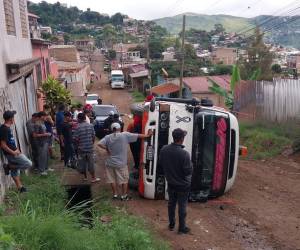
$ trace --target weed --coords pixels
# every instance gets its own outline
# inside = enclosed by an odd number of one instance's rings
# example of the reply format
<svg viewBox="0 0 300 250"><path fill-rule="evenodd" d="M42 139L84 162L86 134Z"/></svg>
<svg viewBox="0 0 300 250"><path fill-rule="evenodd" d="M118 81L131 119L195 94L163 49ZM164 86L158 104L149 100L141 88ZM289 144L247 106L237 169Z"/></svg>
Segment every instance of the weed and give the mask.
<svg viewBox="0 0 300 250"><path fill-rule="evenodd" d="M132 96L134 100L134 102L142 102L146 99L145 98L144 94L138 91L134 91L132 94Z"/></svg>
<svg viewBox="0 0 300 250"><path fill-rule="evenodd" d="M92 227L88 228L84 226L80 223L87 207L85 201L70 209L65 208L67 203L65 190L60 184L60 178L55 175L51 175L45 178L34 176L23 177L24 182L28 188L29 192L25 194L19 194L12 192L8 194L10 202L15 207L14 213L0 217L0 222L8 238L8 241L15 245L17 249L28 250L91 250L96 249L110 250L141 249L158 250L169 249L166 244L152 237L150 232L145 227L144 222L126 213L113 207L110 202L109 196L104 192L99 199L93 202L94 205L90 208L92 213ZM110 223L104 223L99 219L104 215L111 217Z"/></svg>
<svg viewBox="0 0 300 250"><path fill-rule="evenodd" d="M240 123L240 134L241 144L248 147L248 157L255 159L263 159L273 157L279 154L287 147L292 145L294 139L299 131L300 130L295 129L291 129L288 125L279 125L259 123Z"/></svg>

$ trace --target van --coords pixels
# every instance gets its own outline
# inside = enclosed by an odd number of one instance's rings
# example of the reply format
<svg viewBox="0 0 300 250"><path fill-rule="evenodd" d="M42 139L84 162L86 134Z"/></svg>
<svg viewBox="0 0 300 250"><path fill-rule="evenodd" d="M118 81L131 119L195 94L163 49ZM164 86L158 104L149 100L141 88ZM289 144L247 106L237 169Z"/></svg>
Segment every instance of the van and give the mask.
<svg viewBox="0 0 300 250"><path fill-rule="evenodd" d="M191 189L189 199L191 201L205 201L210 198L221 196L233 186L236 177L239 152L239 129L238 122L235 116L226 110L213 106L212 102L207 100L202 101L170 98L156 98L154 101L146 103L142 112L142 122L143 132L147 133L150 128L154 132L150 139L145 139L142 144L141 149L141 158L140 162L138 187L140 195L149 199L168 199L167 190L167 185L164 173L163 168L159 163L159 155L161 148L165 145L172 143L172 131L177 128L180 128L187 131L184 143L185 148L190 154L193 165L193 171Z"/></svg>
<svg viewBox="0 0 300 250"><path fill-rule="evenodd" d="M110 80L111 88L124 88L125 86L124 80L124 76L122 70L112 70L110 76Z"/></svg>

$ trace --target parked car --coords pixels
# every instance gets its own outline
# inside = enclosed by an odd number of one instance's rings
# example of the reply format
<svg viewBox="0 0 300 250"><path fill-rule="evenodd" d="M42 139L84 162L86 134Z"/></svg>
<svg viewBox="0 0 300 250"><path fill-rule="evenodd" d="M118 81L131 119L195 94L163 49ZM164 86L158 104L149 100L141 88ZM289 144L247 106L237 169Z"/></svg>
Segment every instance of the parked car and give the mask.
<svg viewBox="0 0 300 250"><path fill-rule="evenodd" d="M104 137L107 133L107 131L105 131L104 124L105 119L109 117L110 112L113 111L114 113L119 115L119 120L122 124L123 122L121 116L118 111L116 107L113 105L95 105L93 106L94 118L94 127L96 136L100 139Z"/></svg>
<svg viewBox="0 0 300 250"><path fill-rule="evenodd" d="M99 99L99 95L97 94L88 94L86 98L86 100L85 104L96 105L98 104L97 100Z"/></svg>

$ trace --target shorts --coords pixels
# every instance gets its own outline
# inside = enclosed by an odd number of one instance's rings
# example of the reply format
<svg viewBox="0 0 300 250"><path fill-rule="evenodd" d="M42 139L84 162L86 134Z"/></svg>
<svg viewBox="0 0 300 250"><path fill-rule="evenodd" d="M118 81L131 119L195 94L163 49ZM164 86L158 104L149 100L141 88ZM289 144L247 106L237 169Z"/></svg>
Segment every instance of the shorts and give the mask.
<svg viewBox="0 0 300 250"><path fill-rule="evenodd" d="M11 176L14 177L18 176L19 174L19 170L25 170L31 167L32 167L32 163L24 154L20 154L16 156L10 155L6 155L7 161L8 159L8 163L15 166L17 168L15 169L11 169Z"/></svg>
<svg viewBox="0 0 300 250"><path fill-rule="evenodd" d="M129 180L129 174L127 165L126 167L119 168L106 166L106 171L107 183L116 183L120 185L123 184L127 184Z"/></svg>

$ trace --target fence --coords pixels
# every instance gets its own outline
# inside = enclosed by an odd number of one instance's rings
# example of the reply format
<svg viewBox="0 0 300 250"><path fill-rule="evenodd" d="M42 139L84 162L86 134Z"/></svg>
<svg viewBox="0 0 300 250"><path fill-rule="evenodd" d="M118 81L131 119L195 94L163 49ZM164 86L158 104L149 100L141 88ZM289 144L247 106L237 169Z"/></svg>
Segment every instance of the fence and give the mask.
<svg viewBox="0 0 300 250"><path fill-rule="evenodd" d="M238 85L235 90L235 103L234 107L235 111L246 114L255 119L260 119L270 121L283 123L292 120L300 119L300 80L286 79L274 79L273 82L265 81L253 81L243 82Z"/></svg>

